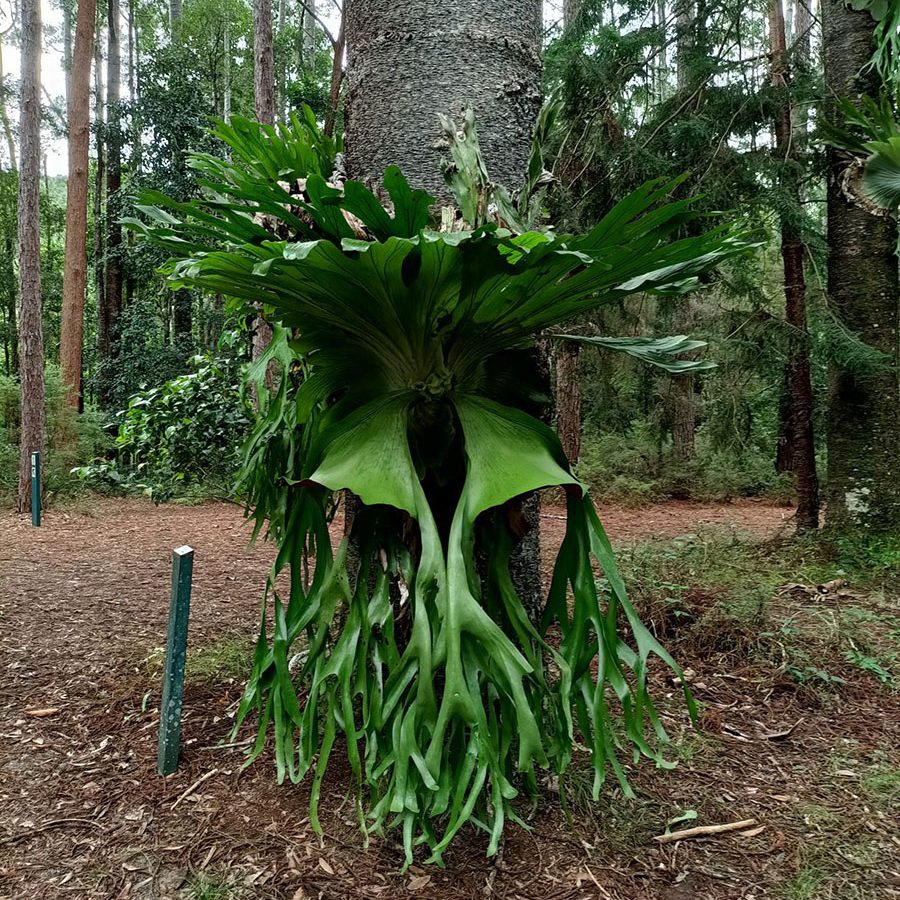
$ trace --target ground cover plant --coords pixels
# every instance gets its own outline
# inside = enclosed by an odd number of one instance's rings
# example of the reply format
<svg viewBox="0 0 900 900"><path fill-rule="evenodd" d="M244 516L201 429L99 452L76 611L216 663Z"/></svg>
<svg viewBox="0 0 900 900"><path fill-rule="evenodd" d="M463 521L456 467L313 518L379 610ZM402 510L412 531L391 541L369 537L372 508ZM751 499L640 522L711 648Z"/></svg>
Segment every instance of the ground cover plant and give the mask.
<svg viewBox="0 0 900 900"><path fill-rule="evenodd" d="M635 615L597 512L573 474L553 431L536 417L538 391L530 352L535 336L585 311L640 291L681 292L694 278L744 247L729 229L684 238L691 200L669 201L674 183L647 183L617 205L586 235L558 235L524 228L509 197L490 184L476 145L473 120L452 134L448 180L458 200L461 218L436 231L426 192L412 190L395 167L383 177L383 201L361 183L331 179L336 143L321 136L310 113L286 125L262 126L236 117L215 132L230 148L230 160L199 154L192 159L207 193L202 199L181 203L156 194L141 209L146 218L132 225L173 254L167 271L173 288L200 288L261 305L280 329L255 374L280 360L283 377L274 398L260 388L262 422L247 448L249 495L261 527L267 521L280 545L271 583L274 609L265 611L252 676L237 721L255 711L260 719L255 757L263 748L271 724L279 778L300 779L313 770L310 820L316 825L319 788L339 732L358 788L359 823L367 832L401 827L408 864L424 843L435 862L465 823L490 832L489 852L495 852L507 820L521 821L512 800L537 794L539 769L565 773L577 738L591 747L596 798L608 769L629 792L619 752L642 754L663 765L666 735L646 689L650 656L680 672L676 662ZM517 537L506 504L537 488L563 486L567 493L567 523L542 621L531 623L511 579L510 559ZM671 355L693 345L683 339L605 343L669 368L684 368ZM349 491L361 501L351 533L335 550L327 533L335 492ZM285 599L274 589L274 574L290 568L290 591ZM603 567L604 587L596 587L593 565Z"/></svg>

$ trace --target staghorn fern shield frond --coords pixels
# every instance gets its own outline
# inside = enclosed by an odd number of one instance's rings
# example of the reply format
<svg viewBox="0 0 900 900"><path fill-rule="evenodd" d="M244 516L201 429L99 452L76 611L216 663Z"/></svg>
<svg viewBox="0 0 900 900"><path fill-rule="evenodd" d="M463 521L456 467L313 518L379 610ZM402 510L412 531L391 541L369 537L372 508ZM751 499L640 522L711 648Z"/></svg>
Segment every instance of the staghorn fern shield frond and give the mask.
<svg viewBox="0 0 900 900"><path fill-rule="evenodd" d="M638 291L681 291L685 283L744 249L740 238L723 228L685 239L685 224L695 218L690 201L666 202L673 184L646 184L623 200L587 234L518 233L489 220L468 231L441 232L430 227L432 198L411 188L396 168L385 172L382 200L358 182L327 179L320 154L284 145L317 140L308 130L287 134L238 120L217 132L231 149L231 161L195 160L208 177L206 197L181 205L156 196L136 228L172 253L167 275L172 285L220 292L247 303L262 303L277 327L274 353L295 355L294 374L285 376L247 450L250 493L259 525L269 518L279 547L253 669L238 715L239 724L254 712L258 721L257 757L273 731L278 779L312 777L311 820L317 828L321 780L339 739L357 784L359 822L366 832L400 828L408 863L420 844L436 862L461 828L471 823L489 832L489 852L496 851L506 820L520 821L513 801L519 794L537 795L540 770L565 773L578 741L589 747L597 796L609 770L628 793L623 758L644 755L664 766L665 733L647 689L651 656L679 673L677 664L640 621L628 597L603 527L551 429L531 415L535 390L527 353L538 333ZM510 577L509 562L516 538L503 504L519 495L554 485L566 489L566 535L555 563L544 619L538 628L526 616ZM363 503L353 525L354 554L345 540L333 548L327 524L336 491L351 490ZM663 346L631 344L620 349L662 361L686 348L681 338ZM289 596L276 592L274 575L291 570ZM317 159L308 170L283 160ZM601 587L594 577L597 563L606 575Z"/></svg>

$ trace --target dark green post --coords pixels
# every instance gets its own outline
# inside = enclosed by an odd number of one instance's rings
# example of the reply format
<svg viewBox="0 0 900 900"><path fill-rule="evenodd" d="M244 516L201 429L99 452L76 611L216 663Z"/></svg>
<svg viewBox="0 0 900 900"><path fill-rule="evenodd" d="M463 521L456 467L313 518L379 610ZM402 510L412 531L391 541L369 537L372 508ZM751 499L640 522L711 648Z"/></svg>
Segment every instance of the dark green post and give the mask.
<svg viewBox="0 0 900 900"><path fill-rule="evenodd" d="M184 676L194 551L187 545L173 550L172 585L161 707L158 753L158 772L162 775L169 775L176 771L179 755Z"/></svg>
<svg viewBox="0 0 900 900"><path fill-rule="evenodd" d="M35 451L31 453L31 504L32 522L33 526L41 526L41 455L39 451Z"/></svg>

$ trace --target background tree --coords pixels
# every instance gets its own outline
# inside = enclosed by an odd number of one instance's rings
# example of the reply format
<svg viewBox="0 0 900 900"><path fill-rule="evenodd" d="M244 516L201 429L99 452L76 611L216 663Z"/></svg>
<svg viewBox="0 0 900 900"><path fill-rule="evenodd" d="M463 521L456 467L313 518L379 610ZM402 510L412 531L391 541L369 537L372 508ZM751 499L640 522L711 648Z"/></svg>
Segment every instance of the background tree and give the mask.
<svg viewBox="0 0 900 900"><path fill-rule="evenodd" d="M826 522L835 531L855 526L884 531L900 528L900 482L897 459L900 442L900 390L898 386L898 305L900 301L897 250L898 233L896 219L873 207L861 191L861 166L857 157L830 146L827 155L828 261L828 291L833 308L843 325L885 356L881 368L863 373L833 359L830 371L828 422L828 484ZM868 65L873 53L875 21L867 10L852 10L841 0L823 0L825 79L830 100L825 113L839 126L842 120L834 98L858 99L862 93L877 96L882 88L877 71Z"/></svg>
<svg viewBox="0 0 900 900"><path fill-rule="evenodd" d="M64 291L60 331L60 363L63 379L69 390L69 402L77 407L81 397L82 369L82 351L84 336L84 309L87 280L88 176L90 125L90 82L97 0L78 0L71 74L68 83L68 165Z"/></svg>
<svg viewBox="0 0 900 900"><path fill-rule="evenodd" d="M21 407L20 452L18 507L20 512L29 508L31 497L31 452L44 449L44 356L42 320L40 221L40 149L41 21L39 0L21 0L21 74L19 126L20 138L19 192L18 196L20 315L19 320Z"/></svg>
<svg viewBox="0 0 900 900"><path fill-rule="evenodd" d="M776 161L781 170L779 187L782 194L779 214L784 278L785 318L792 331L785 377L787 416L782 428L782 446L791 449L782 455L782 470L793 472L797 495L796 524L798 531L816 530L819 524L819 496L813 423L814 402L806 308L805 252L802 231L803 219L801 185L802 170L798 155L805 145L805 121L801 127L794 122L789 84L788 52L783 0L771 0L769 19L773 87L781 99L776 112L774 123ZM801 106L797 108L797 117L805 115Z"/></svg>

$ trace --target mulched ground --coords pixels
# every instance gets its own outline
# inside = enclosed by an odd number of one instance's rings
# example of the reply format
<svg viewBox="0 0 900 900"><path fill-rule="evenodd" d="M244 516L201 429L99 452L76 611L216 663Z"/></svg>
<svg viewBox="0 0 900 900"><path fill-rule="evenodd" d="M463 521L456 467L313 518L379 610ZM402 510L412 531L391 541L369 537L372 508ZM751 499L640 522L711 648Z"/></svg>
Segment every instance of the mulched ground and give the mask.
<svg viewBox="0 0 900 900"><path fill-rule="evenodd" d="M190 678L186 689L182 765L169 780L155 775L159 650L165 639L171 549L186 542L197 550L188 656L236 634L253 641L271 547L247 547L248 530L235 506L159 507L135 500L95 500L87 511L47 513L41 530L7 512L0 519L0 898L328 898L475 898L673 900L785 897L789 882L795 899L900 897L898 821L862 789L864 775L897 765L900 700L852 673L830 701L790 685L773 670L722 666L722 653L684 660L694 671L694 693L706 704L699 731L688 730L680 703L662 704L667 726L680 738L680 766L670 774L640 765L631 777L638 799L626 800L611 786L597 805L589 802L576 770L570 781L571 823L550 798L528 832L510 826L499 861L484 859L485 840L474 834L447 854L447 869L415 868L400 875L402 855L391 840L362 847L343 776L334 765L320 801L326 835L321 840L308 828L307 785L278 787L267 759L241 772L241 748L223 747L241 687L237 679ZM755 503L716 506L679 503L639 510L601 509L613 542L691 532L709 523L768 536L783 528L790 511ZM660 846L653 841L668 819L689 808L703 824L753 818L760 824L748 832ZM801 894L798 879L814 860L820 871L841 873ZM561 510L549 508L544 520L548 551L561 536ZM816 863L810 853L821 847L831 857ZM660 681L657 691L671 696L674 688Z"/></svg>

